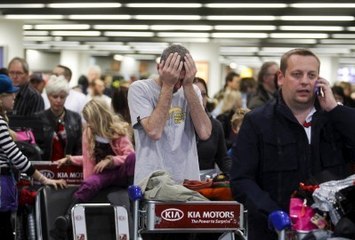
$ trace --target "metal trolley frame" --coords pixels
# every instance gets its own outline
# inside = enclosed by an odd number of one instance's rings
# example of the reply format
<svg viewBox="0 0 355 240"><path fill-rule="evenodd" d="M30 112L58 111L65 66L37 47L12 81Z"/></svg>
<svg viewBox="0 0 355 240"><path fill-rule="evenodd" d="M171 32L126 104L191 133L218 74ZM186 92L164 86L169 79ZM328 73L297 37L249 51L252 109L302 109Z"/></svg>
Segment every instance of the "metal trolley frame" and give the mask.
<svg viewBox="0 0 355 240"><path fill-rule="evenodd" d="M131 186L129 190L130 199L134 202L133 217L134 221L133 232L133 240L138 240L142 239L141 233L193 233L212 232L221 233L220 240L234 240L237 235L239 239L247 239L247 225L245 219L245 213L243 205L234 201L192 201L182 202L148 201L142 200L142 196L139 192L140 188L136 186Z"/></svg>

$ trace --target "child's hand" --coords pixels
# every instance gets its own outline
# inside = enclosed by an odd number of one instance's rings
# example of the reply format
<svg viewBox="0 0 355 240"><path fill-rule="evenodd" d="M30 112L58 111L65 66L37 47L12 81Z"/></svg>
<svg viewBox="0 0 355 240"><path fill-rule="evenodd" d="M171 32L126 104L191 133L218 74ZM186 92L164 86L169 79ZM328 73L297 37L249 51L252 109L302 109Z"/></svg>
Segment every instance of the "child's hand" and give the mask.
<svg viewBox="0 0 355 240"><path fill-rule="evenodd" d="M53 162L56 164L57 164L57 168L63 167L61 166L67 164L71 161L68 161L68 157L66 157L61 159L60 159L56 161Z"/></svg>
<svg viewBox="0 0 355 240"><path fill-rule="evenodd" d="M96 165L94 168L94 172L97 173L101 173L105 168L109 168L113 166L113 160L112 156L107 156L106 158L102 160L98 163Z"/></svg>

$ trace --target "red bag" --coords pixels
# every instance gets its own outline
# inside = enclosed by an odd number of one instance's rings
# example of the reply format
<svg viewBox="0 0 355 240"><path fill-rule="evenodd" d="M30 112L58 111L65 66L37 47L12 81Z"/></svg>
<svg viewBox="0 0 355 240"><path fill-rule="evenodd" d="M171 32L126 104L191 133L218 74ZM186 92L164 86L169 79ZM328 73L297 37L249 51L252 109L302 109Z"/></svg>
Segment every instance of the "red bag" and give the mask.
<svg viewBox="0 0 355 240"><path fill-rule="evenodd" d="M206 181L186 180L184 181L183 186L190 189L198 192L210 200L221 201L231 201L235 200L233 199L230 187L229 182L223 174L221 174L216 176L213 180L211 179L210 179Z"/></svg>

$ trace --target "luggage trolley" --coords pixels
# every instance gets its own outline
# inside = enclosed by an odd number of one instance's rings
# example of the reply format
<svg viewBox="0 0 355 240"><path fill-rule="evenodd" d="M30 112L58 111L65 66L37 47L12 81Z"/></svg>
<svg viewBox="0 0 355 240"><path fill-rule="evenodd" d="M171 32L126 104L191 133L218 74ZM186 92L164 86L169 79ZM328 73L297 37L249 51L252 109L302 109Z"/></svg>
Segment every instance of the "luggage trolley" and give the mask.
<svg viewBox="0 0 355 240"><path fill-rule="evenodd" d="M128 190L130 198L134 203L133 217L134 221L133 240L137 240L141 239L141 233L178 233L221 232L220 240L234 240L236 235L241 239L246 239L247 231L244 219L244 209L242 204L232 201L190 201L186 202L142 201L143 195L141 189L137 186L130 186Z"/></svg>

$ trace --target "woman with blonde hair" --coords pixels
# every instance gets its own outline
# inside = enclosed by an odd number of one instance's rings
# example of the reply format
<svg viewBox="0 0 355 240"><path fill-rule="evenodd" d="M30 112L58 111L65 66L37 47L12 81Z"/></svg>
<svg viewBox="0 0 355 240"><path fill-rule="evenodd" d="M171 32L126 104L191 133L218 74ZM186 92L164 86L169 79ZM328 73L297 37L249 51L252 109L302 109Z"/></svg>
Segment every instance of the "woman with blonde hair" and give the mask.
<svg viewBox="0 0 355 240"><path fill-rule="evenodd" d="M222 124L223 126L224 134L226 142L227 148L228 149L231 147L233 138L234 138L234 134L231 128L231 119L236 110L237 109L242 107L242 97L240 92L238 91L233 90L225 93L223 100L222 111L222 113L216 117Z"/></svg>
<svg viewBox="0 0 355 240"><path fill-rule="evenodd" d="M132 183L134 171L135 158L133 146L130 139L129 132L129 124L125 122L113 114L109 106L104 101L93 99L86 104L83 110L83 116L86 122L83 132L82 141L83 155L79 156L68 156L57 161L58 168L65 164L83 165L83 182L73 196L73 201L70 205L66 214L57 218L55 222L56 231L52 233L58 237L65 237L70 224L70 213L71 209L76 203L89 201L101 190L107 187L112 186L127 187Z"/></svg>

